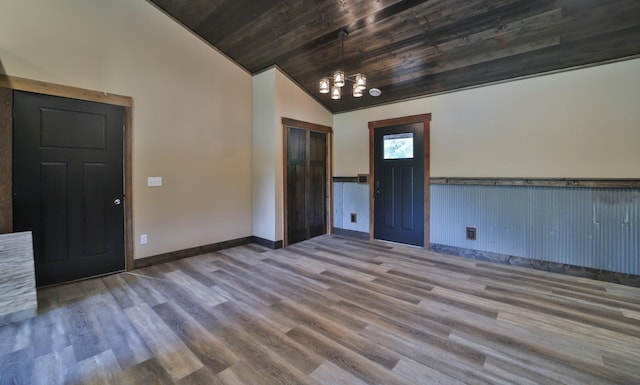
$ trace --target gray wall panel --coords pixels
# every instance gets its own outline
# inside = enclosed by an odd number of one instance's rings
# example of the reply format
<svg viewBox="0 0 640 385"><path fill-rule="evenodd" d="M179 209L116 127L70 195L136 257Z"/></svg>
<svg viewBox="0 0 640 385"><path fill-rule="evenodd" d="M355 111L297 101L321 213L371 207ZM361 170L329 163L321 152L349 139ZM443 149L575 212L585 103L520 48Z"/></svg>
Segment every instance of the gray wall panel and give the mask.
<svg viewBox="0 0 640 385"><path fill-rule="evenodd" d="M499 253L631 274L640 274L640 232L638 227L640 215L640 191L625 189L608 189L458 185L431 185L431 242L451 246ZM477 227L477 241L465 239L465 226Z"/></svg>
<svg viewBox="0 0 640 385"><path fill-rule="evenodd" d="M364 232L369 232L369 190L368 185L353 183L345 183L343 189L343 228L349 230ZM357 223L351 223L351 215L352 213L357 215Z"/></svg>
<svg viewBox="0 0 640 385"><path fill-rule="evenodd" d="M491 252L630 274L640 275L640 190L550 187L457 185L431 184L431 242L444 245ZM335 183L334 184L334 227L369 232L369 217L368 186L354 183ZM466 226L477 227L477 241L466 240L465 231ZM349 215L352 211L358 213L358 224L349 223Z"/></svg>
<svg viewBox="0 0 640 385"><path fill-rule="evenodd" d="M334 182L333 185L333 227L338 228L343 228L343 187L344 183L340 182Z"/></svg>
<svg viewBox="0 0 640 385"><path fill-rule="evenodd" d="M369 190L368 185L349 182L334 182L334 227L342 229L369 233ZM351 223L351 213L356 214L357 219L356 223Z"/></svg>

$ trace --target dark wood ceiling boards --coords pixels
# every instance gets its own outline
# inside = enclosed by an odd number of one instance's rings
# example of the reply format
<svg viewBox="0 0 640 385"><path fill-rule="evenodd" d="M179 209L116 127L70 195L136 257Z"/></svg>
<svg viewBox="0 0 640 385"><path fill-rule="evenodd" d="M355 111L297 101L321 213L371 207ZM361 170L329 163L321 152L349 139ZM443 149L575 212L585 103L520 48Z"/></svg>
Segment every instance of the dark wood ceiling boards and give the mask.
<svg viewBox="0 0 640 385"><path fill-rule="evenodd" d="M149 0L253 74L276 65L330 110L337 113L405 99L551 71L640 55L640 1L636 0L305 0ZM368 86L382 89L382 95L376 99L367 93L361 98L355 98L345 89L341 100L335 101L318 93L318 80L341 66L338 33L344 28L349 34L344 41L344 71L349 74L363 71L368 77Z"/></svg>

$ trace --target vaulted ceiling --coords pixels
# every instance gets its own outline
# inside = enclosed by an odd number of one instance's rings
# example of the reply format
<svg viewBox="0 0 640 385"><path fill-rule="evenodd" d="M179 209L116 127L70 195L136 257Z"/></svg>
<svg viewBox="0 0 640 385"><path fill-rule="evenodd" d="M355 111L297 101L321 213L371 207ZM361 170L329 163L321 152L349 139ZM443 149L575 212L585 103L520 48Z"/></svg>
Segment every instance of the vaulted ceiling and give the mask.
<svg viewBox="0 0 640 385"><path fill-rule="evenodd" d="M632 56L640 54L640 0L300 0L149 0L154 4L253 74L276 65L330 110L337 113L395 101L525 76ZM368 86L378 88L383 92L378 98L366 93L362 98L354 98L347 90L340 100L331 100L328 94L318 94L318 80L342 66L338 33L345 29L349 34L344 40L344 69L347 74L361 72L367 75Z"/></svg>

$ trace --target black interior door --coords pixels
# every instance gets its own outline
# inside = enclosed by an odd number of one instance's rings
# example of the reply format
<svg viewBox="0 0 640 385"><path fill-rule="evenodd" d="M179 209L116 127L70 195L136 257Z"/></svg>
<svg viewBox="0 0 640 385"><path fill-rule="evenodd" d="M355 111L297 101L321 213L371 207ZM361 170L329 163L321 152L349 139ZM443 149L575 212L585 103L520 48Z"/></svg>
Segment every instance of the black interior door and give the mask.
<svg viewBox="0 0 640 385"><path fill-rule="evenodd" d="M16 91L14 95L13 125L14 129L13 173L14 199L14 231L33 231L36 285L43 286L125 269L124 242L123 168L123 107Z"/></svg>
<svg viewBox="0 0 640 385"><path fill-rule="evenodd" d="M424 246L424 131L422 122L404 125L376 128L374 134L374 238L420 246Z"/></svg>
<svg viewBox="0 0 640 385"><path fill-rule="evenodd" d="M326 233L326 182L327 170L326 166L327 148L327 139L325 133L309 131L309 157L307 199L307 220L309 231L309 238L321 235Z"/></svg>
<svg viewBox="0 0 640 385"><path fill-rule="evenodd" d="M291 244L326 233L326 185L327 167L326 163L327 151L327 134L288 126L287 140L287 242Z"/></svg>
<svg viewBox="0 0 640 385"><path fill-rule="evenodd" d="M308 171L307 164L307 132L306 130L289 127L287 139L287 240L289 244L299 242L308 238L307 223L306 216L307 218L307 175Z"/></svg>

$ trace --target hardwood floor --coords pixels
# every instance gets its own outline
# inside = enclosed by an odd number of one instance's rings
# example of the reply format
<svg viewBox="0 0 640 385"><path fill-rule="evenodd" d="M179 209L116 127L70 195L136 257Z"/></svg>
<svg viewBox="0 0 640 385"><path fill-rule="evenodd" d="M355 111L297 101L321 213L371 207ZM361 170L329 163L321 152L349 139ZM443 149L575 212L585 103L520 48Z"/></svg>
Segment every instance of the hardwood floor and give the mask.
<svg viewBox="0 0 640 385"><path fill-rule="evenodd" d="M442 255L411 247L330 236L323 236L275 251L250 245L96 279L40 290L38 317L0 328L0 384L475 384L640 384L640 289L625 286Z"/></svg>

